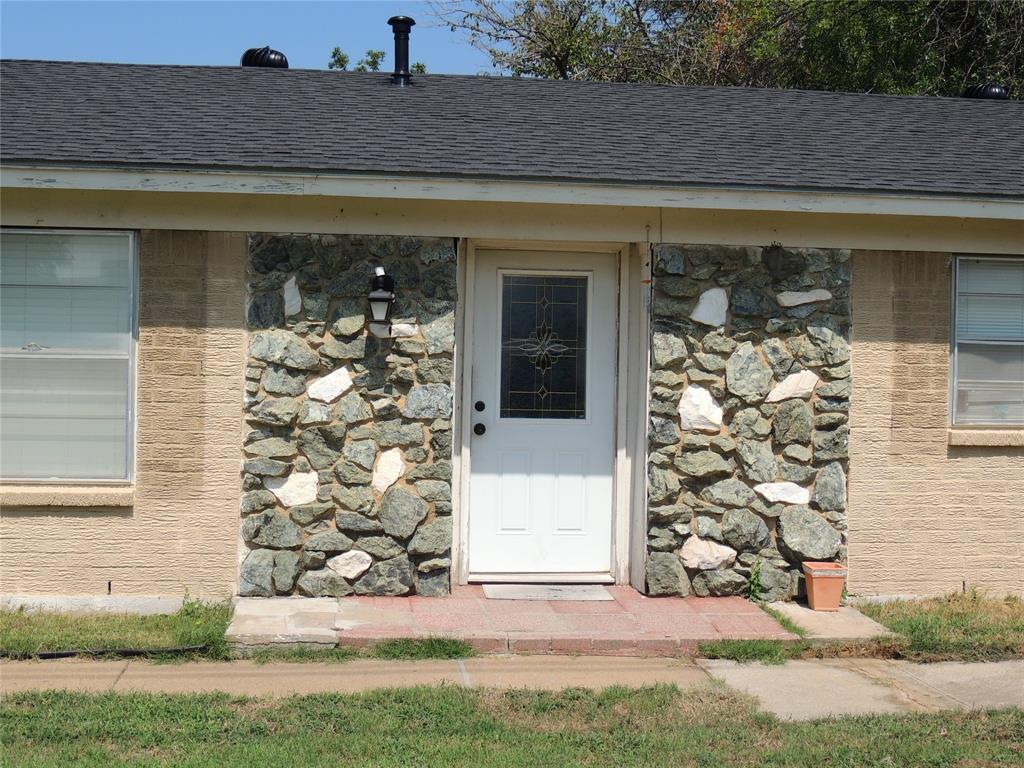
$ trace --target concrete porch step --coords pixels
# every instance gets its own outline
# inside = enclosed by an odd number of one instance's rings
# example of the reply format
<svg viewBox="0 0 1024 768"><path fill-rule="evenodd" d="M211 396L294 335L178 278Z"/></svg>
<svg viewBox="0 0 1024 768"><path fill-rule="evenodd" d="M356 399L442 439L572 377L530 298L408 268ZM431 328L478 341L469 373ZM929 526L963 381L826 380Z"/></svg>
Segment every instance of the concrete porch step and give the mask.
<svg viewBox="0 0 1024 768"><path fill-rule="evenodd" d="M239 599L226 637L237 651L267 647L332 646L368 647L387 639L442 636L464 640L481 653L533 653L638 656L671 656L691 654L701 642L729 639L797 639L754 604L742 598L649 598L628 587L607 587L612 601L523 600L487 600L480 586L457 587L450 598L383 597Z"/></svg>

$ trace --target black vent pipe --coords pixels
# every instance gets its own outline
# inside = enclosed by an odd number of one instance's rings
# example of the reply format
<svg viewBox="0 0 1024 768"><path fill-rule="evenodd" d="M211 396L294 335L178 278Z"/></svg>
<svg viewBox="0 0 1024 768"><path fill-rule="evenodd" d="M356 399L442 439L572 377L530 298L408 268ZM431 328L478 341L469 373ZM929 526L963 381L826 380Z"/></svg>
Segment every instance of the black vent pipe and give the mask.
<svg viewBox="0 0 1024 768"><path fill-rule="evenodd" d="M286 56L282 53L267 46L260 48L247 49L241 58L241 66L246 67L279 68L288 68L288 62Z"/></svg>
<svg viewBox="0 0 1024 768"><path fill-rule="evenodd" d="M412 18L404 16L393 16L386 22L392 27L394 35L395 49L394 57L395 61L394 71L391 78L392 83L402 86L408 85L411 80L409 65L409 39L411 28L416 24Z"/></svg>
<svg viewBox="0 0 1024 768"><path fill-rule="evenodd" d="M970 86L965 89L963 97L970 98L1000 100L1004 100L1008 99L1010 90L1008 86L990 82Z"/></svg>

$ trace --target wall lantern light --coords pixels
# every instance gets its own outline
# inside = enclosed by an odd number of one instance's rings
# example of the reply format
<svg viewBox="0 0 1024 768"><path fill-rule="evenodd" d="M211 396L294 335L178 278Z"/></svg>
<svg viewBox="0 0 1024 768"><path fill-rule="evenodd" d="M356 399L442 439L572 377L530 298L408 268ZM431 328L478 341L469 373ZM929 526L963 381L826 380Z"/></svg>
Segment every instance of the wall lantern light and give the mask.
<svg viewBox="0 0 1024 768"><path fill-rule="evenodd" d="M395 301L395 282L393 278L385 274L384 267L377 267L371 282L371 289L368 295L368 299L372 321L379 323L385 323L389 322Z"/></svg>

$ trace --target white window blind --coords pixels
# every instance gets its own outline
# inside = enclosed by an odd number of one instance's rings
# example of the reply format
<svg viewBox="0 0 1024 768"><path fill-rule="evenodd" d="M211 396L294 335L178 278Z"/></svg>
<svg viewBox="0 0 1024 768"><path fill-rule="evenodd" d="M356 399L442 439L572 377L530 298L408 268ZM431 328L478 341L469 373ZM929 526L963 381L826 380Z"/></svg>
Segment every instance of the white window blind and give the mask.
<svg viewBox="0 0 1024 768"><path fill-rule="evenodd" d="M0 478L33 480L129 480L132 461L133 372L135 263L133 235L119 232L57 232L7 230L0 234Z"/></svg>
<svg viewBox="0 0 1024 768"><path fill-rule="evenodd" d="M1024 425L1024 258L989 258L960 256L956 262L956 282L953 423L963 425Z"/></svg>

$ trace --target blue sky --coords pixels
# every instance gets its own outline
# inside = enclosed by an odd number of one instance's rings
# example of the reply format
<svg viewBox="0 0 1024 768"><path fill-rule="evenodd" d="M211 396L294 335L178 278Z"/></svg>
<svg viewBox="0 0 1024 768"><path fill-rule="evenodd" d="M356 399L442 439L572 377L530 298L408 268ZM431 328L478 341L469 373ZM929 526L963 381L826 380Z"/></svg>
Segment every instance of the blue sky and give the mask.
<svg viewBox="0 0 1024 768"><path fill-rule="evenodd" d="M119 2L101 2L90 0L0 0L0 56L17 58L174 64L237 65L245 48L269 45L285 53L292 68L325 68L333 47L341 46L355 63L369 47L388 51L384 69L391 68L392 36L386 21L391 15L409 15L418 21L411 38L411 60L424 62L432 73L473 73L490 71L489 59L433 18L427 2L410 2L325 0L317 3L306 0L175 0L123 0Z"/></svg>

